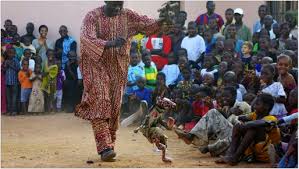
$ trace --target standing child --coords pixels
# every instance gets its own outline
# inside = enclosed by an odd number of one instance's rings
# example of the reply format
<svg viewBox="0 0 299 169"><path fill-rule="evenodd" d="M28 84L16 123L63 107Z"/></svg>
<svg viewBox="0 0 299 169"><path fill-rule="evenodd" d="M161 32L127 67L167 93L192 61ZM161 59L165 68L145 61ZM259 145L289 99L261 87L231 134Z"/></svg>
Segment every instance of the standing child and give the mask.
<svg viewBox="0 0 299 169"><path fill-rule="evenodd" d="M35 63L35 61L31 58L32 54L30 49L25 49L23 53L23 57L22 55L20 63L22 69L22 63L23 59L25 59L29 61L29 69L32 71L34 71Z"/></svg>
<svg viewBox="0 0 299 169"><path fill-rule="evenodd" d="M153 67L151 64L151 57L149 53L145 53L145 55L143 57L144 68L146 81L146 86L144 87L150 88L148 89L154 90L156 86L156 77L158 72L157 71L156 67Z"/></svg>
<svg viewBox="0 0 299 169"><path fill-rule="evenodd" d="M65 68L65 74L66 78L65 83L65 100L64 100L66 112L71 113L74 111L76 104L79 92L78 90L77 83L78 78L77 73L78 64L77 61L77 55L75 51L70 51L68 54L68 61ZM61 78L63 78L62 76Z"/></svg>
<svg viewBox="0 0 299 169"><path fill-rule="evenodd" d="M286 101L286 94L282 85L280 82L274 82L273 79L275 73L275 69L274 66L270 65L265 65L262 67L261 74L261 92L271 94L275 99L275 103L272 110L271 109L270 115L276 116L279 119L286 115L287 113L287 111L284 104Z"/></svg>
<svg viewBox="0 0 299 169"><path fill-rule="evenodd" d="M180 71L178 65L176 63L176 59L177 61L176 57L172 51L168 56L168 64L164 66L164 69L163 67L162 71L166 76L166 85L171 88L175 86L176 85L175 82L177 79L180 73Z"/></svg>
<svg viewBox="0 0 299 169"><path fill-rule="evenodd" d="M32 91L30 97L28 109L28 112L44 112L44 94L42 90L41 89L43 76L42 78L42 68L41 64L35 64L35 68L33 73L31 75L30 79L32 82Z"/></svg>
<svg viewBox="0 0 299 169"><path fill-rule="evenodd" d="M36 49L35 48L31 43L31 38L27 36L25 37L24 38L24 43L21 43L22 48L25 50L26 49L30 49L31 53L37 54L36 53Z"/></svg>
<svg viewBox="0 0 299 169"><path fill-rule="evenodd" d="M19 81L21 85L21 101L22 113L25 114L28 112L28 105L29 99L32 89L32 82L30 81L30 77L32 73L32 70L29 69L29 61L27 59L23 59L22 64L22 69L19 71L18 76Z"/></svg>
<svg viewBox="0 0 299 169"><path fill-rule="evenodd" d="M6 90L7 106L7 113L10 115L16 115L17 113L17 105L18 85L18 72L20 69L19 61L17 60L16 55L15 49L11 46L8 46L6 49L6 54L7 58L4 63L5 79Z"/></svg>
<svg viewBox="0 0 299 169"><path fill-rule="evenodd" d="M58 72L58 66L56 65L55 58L55 54L54 50L50 49L48 49L46 53L47 57L47 61L46 59L45 62L43 73L43 79L41 88L44 92L45 102L45 110L46 112L50 112L53 111L54 101L54 95L56 91L56 85L57 81L56 79Z"/></svg>
<svg viewBox="0 0 299 169"><path fill-rule="evenodd" d="M56 108L57 112L61 112L62 105L63 91L63 81L67 80L66 79L66 77L63 69L61 69L61 65L62 66L61 60L57 60L56 62L58 67L57 84L55 96L56 102Z"/></svg>
<svg viewBox="0 0 299 169"><path fill-rule="evenodd" d="M289 94L289 92L297 86L294 78L289 72L290 68L292 68L292 62L291 58L288 55L282 54L277 57L277 62L276 67L278 71L278 81L282 84L287 95Z"/></svg>

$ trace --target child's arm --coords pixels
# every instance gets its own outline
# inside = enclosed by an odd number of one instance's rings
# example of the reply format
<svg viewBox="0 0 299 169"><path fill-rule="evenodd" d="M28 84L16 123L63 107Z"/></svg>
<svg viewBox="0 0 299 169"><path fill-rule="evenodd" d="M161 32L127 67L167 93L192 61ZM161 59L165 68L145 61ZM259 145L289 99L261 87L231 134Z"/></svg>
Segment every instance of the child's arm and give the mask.
<svg viewBox="0 0 299 169"><path fill-rule="evenodd" d="M255 121L251 121L247 122L243 125L244 129L254 128L261 127L267 127L276 125L276 122L272 121L258 120L253 120Z"/></svg>

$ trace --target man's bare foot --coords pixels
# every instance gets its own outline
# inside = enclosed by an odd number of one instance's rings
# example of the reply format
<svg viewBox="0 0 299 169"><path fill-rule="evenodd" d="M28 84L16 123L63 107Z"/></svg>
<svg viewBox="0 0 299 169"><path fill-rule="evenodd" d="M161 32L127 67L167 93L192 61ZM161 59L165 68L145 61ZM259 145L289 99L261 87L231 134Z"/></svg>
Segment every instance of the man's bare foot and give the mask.
<svg viewBox="0 0 299 169"><path fill-rule="evenodd" d="M189 133L183 132L185 131L178 129L176 129L174 130L177 135L178 135L179 139L181 139L187 144L191 144L192 142L192 138L191 138Z"/></svg>
<svg viewBox="0 0 299 169"><path fill-rule="evenodd" d="M238 161L234 160L232 156L222 156L221 158L215 161L215 163L222 164L220 163L224 164L228 164L232 166L234 166L238 164Z"/></svg>

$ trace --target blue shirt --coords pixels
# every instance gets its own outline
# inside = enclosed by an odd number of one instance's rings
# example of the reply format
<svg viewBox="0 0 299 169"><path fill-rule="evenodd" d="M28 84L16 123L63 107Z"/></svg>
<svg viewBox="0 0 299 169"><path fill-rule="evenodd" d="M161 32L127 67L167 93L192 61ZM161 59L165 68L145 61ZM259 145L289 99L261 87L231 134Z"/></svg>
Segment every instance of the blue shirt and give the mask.
<svg viewBox="0 0 299 169"><path fill-rule="evenodd" d="M145 100L148 104L148 108L150 108L152 104L151 101L151 97L152 91L150 89L144 88L142 89L138 89L133 91L133 95L134 93L137 97L138 98L141 100Z"/></svg>
<svg viewBox="0 0 299 169"><path fill-rule="evenodd" d="M236 52L240 55L242 55L242 52L243 40L238 39L236 42L235 47L235 52Z"/></svg>
<svg viewBox="0 0 299 169"><path fill-rule="evenodd" d="M128 76L127 78L128 82L132 83L136 83L136 82L139 76L140 77L145 77L145 75L144 68L138 65L134 66L129 66L128 71ZM135 86L128 86L127 85L126 94L129 94L133 92L133 91L138 89L137 85L133 85Z"/></svg>
<svg viewBox="0 0 299 169"><path fill-rule="evenodd" d="M260 20L259 20L257 21L256 21L253 27L253 33L258 32L258 30L262 29L263 25L262 26ZM272 27L273 27L273 24L276 23L277 23L277 21L273 19Z"/></svg>
<svg viewBox="0 0 299 169"><path fill-rule="evenodd" d="M5 69L5 84L8 85L17 85L18 83L18 73L20 69L20 67L18 59L15 57L12 59L13 61L12 65L16 68L16 70L12 68L9 66L8 65ZM6 60L5 62L9 61L10 60Z"/></svg>

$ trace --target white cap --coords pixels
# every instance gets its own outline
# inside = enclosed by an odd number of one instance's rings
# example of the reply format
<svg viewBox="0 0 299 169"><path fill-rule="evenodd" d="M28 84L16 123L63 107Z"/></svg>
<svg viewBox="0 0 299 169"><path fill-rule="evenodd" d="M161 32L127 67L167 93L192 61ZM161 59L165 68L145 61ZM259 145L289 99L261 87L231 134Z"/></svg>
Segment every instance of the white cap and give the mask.
<svg viewBox="0 0 299 169"><path fill-rule="evenodd" d="M243 9L239 8L237 8L234 10L234 14L237 14L235 13L242 15L244 14Z"/></svg>

